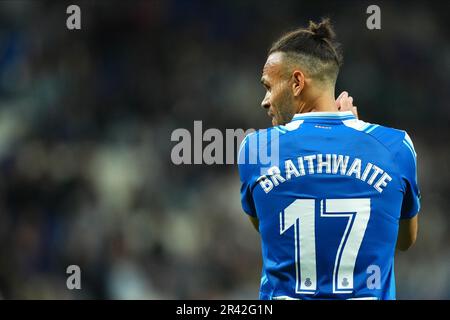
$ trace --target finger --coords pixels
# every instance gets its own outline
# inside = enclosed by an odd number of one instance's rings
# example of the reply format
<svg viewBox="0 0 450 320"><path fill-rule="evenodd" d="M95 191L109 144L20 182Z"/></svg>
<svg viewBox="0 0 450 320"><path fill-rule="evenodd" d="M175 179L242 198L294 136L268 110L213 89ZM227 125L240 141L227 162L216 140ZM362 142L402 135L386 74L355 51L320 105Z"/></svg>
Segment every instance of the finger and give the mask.
<svg viewBox="0 0 450 320"><path fill-rule="evenodd" d="M352 101L349 96L345 98L341 99L341 111L351 111L352 105Z"/></svg>
<svg viewBox="0 0 450 320"><path fill-rule="evenodd" d="M339 111L340 109L341 111L341 99L338 97L336 100L336 105Z"/></svg>
<svg viewBox="0 0 450 320"><path fill-rule="evenodd" d="M348 100L349 102L349 104L353 105L353 97L349 96Z"/></svg>
<svg viewBox="0 0 450 320"><path fill-rule="evenodd" d="M347 91L343 91L338 97L337 100L338 100L344 97L348 96L348 92Z"/></svg>
<svg viewBox="0 0 450 320"><path fill-rule="evenodd" d="M352 111L353 105L353 97L349 96L350 97L346 98L344 102L343 102L345 105L345 110L348 111Z"/></svg>
<svg viewBox="0 0 450 320"><path fill-rule="evenodd" d="M355 106L356 107L352 107L352 112L355 116L358 120L359 119L357 107Z"/></svg>
<svg viewBox="0 0 450 320"><path fill-rule="evenodd" d="M346 91L343 91L338 97L336 100L336 105L339 111L342 107L342 105L341 100L349 95L348 94Z"/></svg>

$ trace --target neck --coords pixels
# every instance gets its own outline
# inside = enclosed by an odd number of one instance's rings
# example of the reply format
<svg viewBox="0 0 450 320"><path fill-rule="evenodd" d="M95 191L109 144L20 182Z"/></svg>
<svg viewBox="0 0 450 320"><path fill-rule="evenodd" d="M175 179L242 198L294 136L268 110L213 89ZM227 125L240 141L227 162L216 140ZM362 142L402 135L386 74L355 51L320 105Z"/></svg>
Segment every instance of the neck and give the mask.
<svg viewBox="0 0 450 320"><path fill-rule="evenodd" d="M338 110L336 104L335 99L333 94L323 94L314 98L304 102L302 102L298 109L298 113L317 112L337 112Z"/></svg>

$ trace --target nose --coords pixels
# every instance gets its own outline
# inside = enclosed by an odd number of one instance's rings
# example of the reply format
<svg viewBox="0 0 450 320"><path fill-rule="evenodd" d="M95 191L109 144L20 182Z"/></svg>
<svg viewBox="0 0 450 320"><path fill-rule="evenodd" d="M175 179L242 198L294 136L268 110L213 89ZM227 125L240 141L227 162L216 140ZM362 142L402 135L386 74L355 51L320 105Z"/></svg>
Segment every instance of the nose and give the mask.
<svg viewBox="0 0 450 320"><path fill-rule="evenodd" d="M261 103L261 107L265 109L271 108L270 107L270 101L268 96L267 93Z"/></svg>

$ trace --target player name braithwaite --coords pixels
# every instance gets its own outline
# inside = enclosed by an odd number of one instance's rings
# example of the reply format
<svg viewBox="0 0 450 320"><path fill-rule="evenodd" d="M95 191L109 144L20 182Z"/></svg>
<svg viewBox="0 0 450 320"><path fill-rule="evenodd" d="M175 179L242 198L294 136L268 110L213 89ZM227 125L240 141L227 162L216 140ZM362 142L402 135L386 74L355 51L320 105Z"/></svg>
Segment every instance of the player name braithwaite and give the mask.
<svg viewBox="0 0 450 320"><path fill-rule="evenodd" d="M314 154L299 157L294 161L290 159L284 161L284 174L282 174L278 166L273 166L267 170L267 175L260 176L257 181L265 192L268 193L275 187L293 178L309 175L320 174L330 174L346 176L355 178L365 182L374 188L381 194L383 190L392 179L390 175L381 168L372 163L368 162L363 165L363 161L356 157L352 159L349 155L326 154Z"/></svg>

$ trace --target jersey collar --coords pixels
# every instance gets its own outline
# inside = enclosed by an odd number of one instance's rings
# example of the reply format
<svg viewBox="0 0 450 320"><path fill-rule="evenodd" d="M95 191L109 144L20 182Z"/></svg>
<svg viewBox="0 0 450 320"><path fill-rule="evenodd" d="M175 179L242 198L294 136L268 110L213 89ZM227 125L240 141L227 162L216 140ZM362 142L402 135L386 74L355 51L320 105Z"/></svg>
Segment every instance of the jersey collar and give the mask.
<svg viewBox="0 0 450 320"><path fill-rule="evenodd" d="M341 112L312 112L295 114L292 120L292 121L301 120L315 119L319 120L341 120L341 121L345 120L356 119L356 118L351 111L345 111Z"/></svg>

